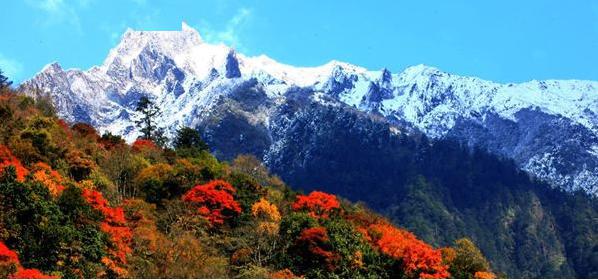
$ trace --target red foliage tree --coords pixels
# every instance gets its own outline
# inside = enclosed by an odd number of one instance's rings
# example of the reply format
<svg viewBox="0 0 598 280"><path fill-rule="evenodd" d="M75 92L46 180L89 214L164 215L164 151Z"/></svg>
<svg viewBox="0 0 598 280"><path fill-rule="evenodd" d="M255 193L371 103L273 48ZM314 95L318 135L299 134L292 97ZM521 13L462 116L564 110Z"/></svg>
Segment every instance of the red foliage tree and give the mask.
<svg viewBox="0 0 598 280"><path fill-rule="evenodd" d="M137 152L149 150L157 150L161 149L151 140L143 139L137 139L132 145L132 149Z"/></svg>
<svg viewBox="0 0 598 280"><path fill-rule="evenodd" d="M28 171L21 163L12 153L9 148L5 146L0 144L0 174L7 167L11 165L15 167L16 171L17 180L23 182Z"/></svg>
<svg viewBox="0 0 598 280"><path fill-rule="evenodd" d="M443 264L441 250L435 250L429 245L422 241L417 239L412 233L399 229L387 224L374 224L369 227L370 233L368 237L381 252L401 261L404 271L406 277L413 278L446 278L450 276L447 265Z"/></svg>
<svg viewBox="0 0 598 280"><path fill-rule="evenodd" d="M129 227L127 227L127 221L125 217L123 209L119 207L114 208L109 206L107 201L100 192L84 188L83 195L87 202L95 209L101 212L105 217L100 226L101 230L109 235L113 246L109 249L110 257L102 259L102 263L105 265L116 274L121 277L126 275L126 271L123 266L127 264L127 254L133 251L130 246L132 239L132 233Z"/></svg>
<svg viewBox="0 0 598 280"><path fill-rule="evenodd" d="M3 264L11 264L9 263L19 264L19 260L17 254L13 251L8 248L3 242L0 242L0 263Z"/></svg>
<svg viewBox="0 0 598 280"><path fill-rule="evenodd" d="M72 130L76 132L81 136L85 137L89 137L93 139L98 139L99 137L98 133L97 132L94 127L88 124L84 123L77 123L72 126Z"/></svg>
<svg viewBox="0 0 598 280"><path fill-rule="evenodd" d="M68 139L72 139L72 132L69 127L65 120L61 119L60 118L57 122L58 125L63 131L66 135Z"/></svg>
<svg viewBox="0 0 598 280"><path fill-rule="evenodd" d="M196 186L190 190L183 196L182 200L193 204L193 205L197 207L197 212L208 220L213 225L222 225L227 220L241 213L241 208L238 202L234 200L233 194L237 191L228 182L221 180L214 180L202 185Z"/></svg>
<svg viewBox="0 0 598 280"><path fill-rule="evenodd" d="M42 279L57 278L57 277L46 275L40 271L36 269L27 269L22 267L16 253L8 248L3 242L0 242L0 271L2 267L3 268L12 266L16 271L8 276L9 278L14 279Z"/></svg>
<svg viewBox="0 0 598 280"><path fill-rule="evenodd" d="M336 196L322 192L318 191L314 191L307 195L298 195L296 201L292 205L292 209L295 211L307 211L312 217L317 218L327 218L336 211L340 211L340 204Z"/></svg>
<svg viewBox="0 0 598 280"><path fill-rule="evenodd" d="M298 246L305 249L309 253L302 257L309 259L320 261L326 264L327 268L330 270L334 270L336 261L339 259L339 256L333 252L329 242L329 237L326 228L322 227L316 227L312 228L304 229L300 234L296 242Z"/></svg>
<svg viewBox="0 0 598 280"><path fill-rule="evenodd" d="M18 269L16 273L12 274L9 278L14 279L48 279L59 278L57 277L51 276L43 274L42 272L36 269L26 269L22 268L24 269Z"/></svg>

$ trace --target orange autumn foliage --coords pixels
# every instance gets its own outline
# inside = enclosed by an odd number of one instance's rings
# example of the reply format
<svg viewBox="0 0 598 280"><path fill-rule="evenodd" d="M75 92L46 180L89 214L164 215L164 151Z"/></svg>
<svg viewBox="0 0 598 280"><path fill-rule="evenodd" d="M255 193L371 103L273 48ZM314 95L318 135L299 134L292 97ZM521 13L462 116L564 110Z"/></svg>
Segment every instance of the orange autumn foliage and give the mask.
<svg viewBox="0 0 598 280"><path fill-rule="evenodd" d="M36 269L27 269L22 267L16 253L8 248L3 242L0 242L0 267L13 266L17 271L7 276L11 279L44 279L57 278L57 277L46 275L40 271Z"/></svg>
<svg viewBox="0 0 598 280"><path fill-rule="evenodd" d="M294 274L290 269L287 268L285 269L274 272L270 274L270 278L275 279L295 279L304 278Z"/></svg>
<svg viewBox="0 0 598 280"><path fill-rule="evenodd" d="M474 277L476 279L495 279L497 278L495 274L491 272L477 271L479 272L475 272Z"/></svg>
<svg viewBox="0 0 598 280"><path fill-rule="evenodd" d="M313 191L308 195L298 195L296 201L292 205L292 209L295 211L308 211L309 215L315 218L327 218L336 211L340 211L340 203L336 196L322 192L318 191Z"/></svg>
<svg viewBox="0 0 598 280"><path fill-rule="evenodd" d="M64 181L63 177L56 171L54 170L48 165L42 162L37 162L32 168L33 180L41 183L48 188L51 194L55 197L59 195L64 189L63 183Z"/></svg>
<svg viewBox="0 0 598 280"><path fill-rule="evenodd" d="M441 250L435 250L429 245L422 241L417 239L413 234L404 230L398 229L388 224L374 224L369 227L370 237L374 244L382 253L401 261L406 277L413 278L446 278L450 276L447 265L443 264Z"/></svg>
<svg viewBox="0 0 598 280"><path fill-rule="evenodd" d="M124 268L127 262L127 256L132 250L130 246L132 239L132 233L127 224L123 209L119 207L114 208L109 206L107 201L100 192L89 189L83 189L83 196L88 203L95 209L101 212L104 216L104 220L101 224L100 227L102 231L109 235L113 246L109 251L110 257L105 257L102 259L102 263L120 277L125 276L127 271Z"/></svg>
<svg viewBox="0 0 598 280"><path fill-rule="evenodd" d="M7 167L13 165L16 170L17 181L24 182L25 177L28 173L28 171L21 163L12 153L9 148L5 146L0 144L0 174Z"/></svg>
<svg viewBox="0 0 598 280"><path fill-rule="evenodd" d="M132 145L132 150L138 152L148 150L159 150L159 147L151 140L141 139L137 139Z"/></svg>
<svg viewBox="0 0 598 280"><path fill-rule="evenodd" d="M237 191L228 182L221 180L214 180L202 185L196 186L187 192L183 197L183 201L188 202L197 207L197 213L205 218L213 225L222 225L227 220L241 213L241 208L239 203L235 201L233 195Z"/></svg>

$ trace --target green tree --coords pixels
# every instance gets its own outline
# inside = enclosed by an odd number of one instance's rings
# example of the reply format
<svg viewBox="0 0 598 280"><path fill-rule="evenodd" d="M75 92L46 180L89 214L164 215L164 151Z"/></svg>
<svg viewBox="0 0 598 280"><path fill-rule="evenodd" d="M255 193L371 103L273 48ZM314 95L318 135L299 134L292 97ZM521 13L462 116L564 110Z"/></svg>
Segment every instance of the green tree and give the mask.
<svg viewBox="0 0 598 280"><path fill-rule="evenodd" d="M164 133L163 129L157 126L155 119L161 115L161 111L157 105L147 97L143 96L145 97L141 97L137 104L136 111L140 113L141 117L135 121L137 126L142 134L141 138L154 141L157 145L162 146L165 144L165 140Z"/></svg>
<svg viewBox="0 0 598 280"><path fill-rule="evenodd" d="M454 247L456 254L454 260L450 264L449 271L454 278L473 278L475 273L480 271L483 272L490 271L490 265L482 253L472 241L466 238L463 238L455 241L455 247Z"/></svg>
<svg viewBox="0 0 598 280"><path fill-rule="evenodd" d="M177 153L183 156L195 156L203 151L208 151L209 147L203 140L199 132L195 129L189 127L183 126L177 130L176 136L173 142L173 146L177 151Z"/></svg>
<svg viewBox="0 0 598 280"><path fill-rule="evenodd" d="M98 272L102 271L101 260L106 254L105 249L108 245L108 240L105 234L101 232L99 224L102 217L93 211L81 196L81 189L74 187L67 187L58 199L53 198L47 187L42 184L29 182L22 183L16 180L16 174L13 166L8 166L0 176L0 236L6 244L17 252L23 267L35 267L45 272L60 271L64 278L90 278L96 276Z"/></svg>

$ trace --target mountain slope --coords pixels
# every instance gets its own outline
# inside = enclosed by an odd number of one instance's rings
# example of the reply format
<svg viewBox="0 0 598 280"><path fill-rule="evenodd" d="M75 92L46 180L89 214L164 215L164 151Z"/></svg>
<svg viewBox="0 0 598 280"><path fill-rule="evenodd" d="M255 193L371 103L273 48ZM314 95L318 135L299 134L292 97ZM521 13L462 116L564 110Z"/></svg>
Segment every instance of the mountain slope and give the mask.
<svg viewBox="0 0 598 280"><path fill-rule="evenodd" d="M92 126L80 123L70 126L54 115L48 102L39 102L6 88L0 88L0 115L3 121L0 125L0 278L167 278L301 278L449 278L494 277L487 260L469 239L459 239L451 247L435 248L362 206L321 191L304 194L291 190L277 177L271 175L259 160L249 156L240 156L230 163L220 162L212 156L201 141L178 141L175 149L162 149L149 140L138 140L129 146L118 136L98 134ZM177 139L197 139L197 131L187 129L177 135Z"/></svg>
<svg viewBox="0 0 598 280"><path fill-rule="evenodd" d="M315 105L298 107L307 109L294 110L290 109L281 112L280 134L272 135L276 142L284 142L280 149L273 150L266 156L273 171L295 187L309 190L313 187L319 187L354 200L362 201L394 221L412 230L432 244L448 244L460 236L470 236L488 257L494 267L512 277L534 278L539 277L591 277L597 273L594 257L597 248L597 201L582 193L567 194L531 180L525 173L518 171L513 162L496 157L478 149L472 150L455 142L440 140L429 141L425 136L407 135L391 128L389 123L380 122L357 112Z"/></svg>

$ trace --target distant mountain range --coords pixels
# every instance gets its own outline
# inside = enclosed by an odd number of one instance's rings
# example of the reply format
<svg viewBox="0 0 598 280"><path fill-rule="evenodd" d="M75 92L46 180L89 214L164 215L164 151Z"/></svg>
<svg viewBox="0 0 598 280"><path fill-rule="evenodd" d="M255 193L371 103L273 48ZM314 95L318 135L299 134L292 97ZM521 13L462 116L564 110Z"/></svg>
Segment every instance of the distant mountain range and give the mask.
<svg viewBox="0 0 598 280"><path fill-rule="evenodd" d="M497 155L513 159L521 169L567 191L582 190L593 195L598 194L598 82L571 80L532 81L520 84L501 84L470 77L456 76L425 65L413 66L396 75L387 70L373 71L335 60L318 67L295 67L279 63L265 56L247 57L224 45L213 45L204 42L197 31L183 23L181 31L139 31L127 30L118 46L111 50L103 64L84 71L76 69L63 70L57 62L51 64L22 86L36 88L51 94L60 115L70 122L87 122L102 130L123 135L131 142L138 134L133 123L135 105L140 96L150 96L164 110L159 122L171 134L180 125L207 127L217 117L221 100L232 97L245 107L250 103L256 109L235 116L261 133L251 152L267 159L269 154L283 144L271 138L272 131L278 130L272 114L286 104L289 96L298 94L326 106L348 106L388 121L406 133L417 130L434 139L453 139L471 146L481 147ZM239 95L240 89L255 88L254 94ZM251 135L237 135L242 138Z"/></svg>

